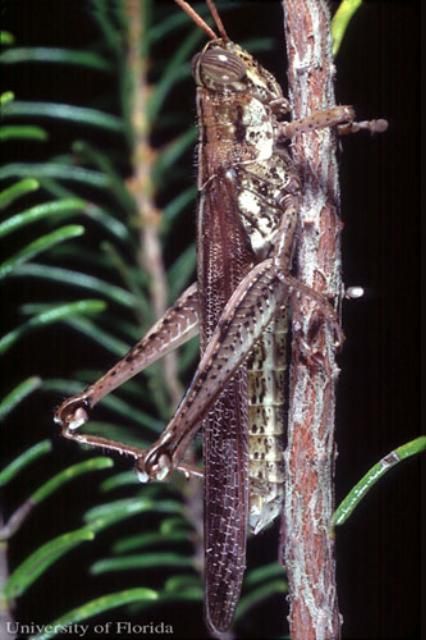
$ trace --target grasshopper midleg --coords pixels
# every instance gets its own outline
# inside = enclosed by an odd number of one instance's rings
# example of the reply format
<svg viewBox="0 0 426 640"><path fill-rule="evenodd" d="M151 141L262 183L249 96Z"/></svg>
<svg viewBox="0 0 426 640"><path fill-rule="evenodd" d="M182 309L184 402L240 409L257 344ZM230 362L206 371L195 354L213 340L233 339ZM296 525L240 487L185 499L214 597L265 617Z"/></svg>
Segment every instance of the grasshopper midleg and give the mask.
<svg viewBox="0 0 426 640"><path fill-rule="evenodd" d="M197 287L195 283L190 286L153 326L141 340L120 360L97 381L93 384L86 388L84 392L68 399L63 403L57 413L58 422L65 425L71 432L88 420L88 413L102 398L146 368L172 351L198 333L198 304Z"/></svg>

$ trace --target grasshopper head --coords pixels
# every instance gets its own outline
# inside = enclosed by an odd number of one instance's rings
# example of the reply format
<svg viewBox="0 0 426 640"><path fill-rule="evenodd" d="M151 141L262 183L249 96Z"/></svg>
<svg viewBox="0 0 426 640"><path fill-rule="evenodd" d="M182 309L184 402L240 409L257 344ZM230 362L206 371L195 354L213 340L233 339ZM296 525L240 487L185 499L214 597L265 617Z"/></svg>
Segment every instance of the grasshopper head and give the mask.
<svg viewBox="0 0 426 640"><path fill-rule="evenodd" d="M195 82L198 86L217 93L242 93L248 91L263 101L282 99L282 91L279 85L272 75L265 69L246 51L237 44L222 38L209 41L202 51L193 58L192 65Z"/></svg>

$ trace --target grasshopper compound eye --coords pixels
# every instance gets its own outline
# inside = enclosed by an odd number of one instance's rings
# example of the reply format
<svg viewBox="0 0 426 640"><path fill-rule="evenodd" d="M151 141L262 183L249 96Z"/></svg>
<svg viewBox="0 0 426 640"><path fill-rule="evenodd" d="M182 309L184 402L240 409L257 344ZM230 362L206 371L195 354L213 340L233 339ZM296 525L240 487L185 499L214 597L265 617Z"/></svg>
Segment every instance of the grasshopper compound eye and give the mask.
<svg viewBox="0 0 426 640"><path fill-rule="evenodd" d="M194 76L197 84L213 89L220 90L220 88L232 88L235 90L244 90L244 85L242 82L246 75L246 67L243 61L235 54L222 47L216 46L208 48L193 59L193 66Z"/></svg>

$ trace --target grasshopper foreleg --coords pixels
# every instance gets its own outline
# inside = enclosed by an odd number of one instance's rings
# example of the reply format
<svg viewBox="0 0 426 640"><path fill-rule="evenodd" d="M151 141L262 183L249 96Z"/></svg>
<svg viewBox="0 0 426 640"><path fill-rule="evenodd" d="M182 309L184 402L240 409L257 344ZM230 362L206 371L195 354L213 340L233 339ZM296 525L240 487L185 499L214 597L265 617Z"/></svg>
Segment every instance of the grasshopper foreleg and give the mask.
<svg viewBox="0 0 426 640"><path fill-rule="evenodd" d="M315 112L301 119L294 120L290 122L283 122L279 124L278 134L279 138L286 139L290 139L298 134L335 126L339 135L347 135L364 131L368 131L372 134L382 133L388 129L388 121L384 119L377 119L365 121L355 121L355 112L351 106L340 105L329 109Z"/></svg>
<svg viewBox="0 0 426 640"><path fill-rule="evenodd" d="M290 122L280 123L279 128L279 136L283 138L291 138L298 134L320 129L332 127L340 125L347 126L354 121L355 113L352 107L341 105L325 110L315 112L310 115L298 120L294 120Z"/></svg>

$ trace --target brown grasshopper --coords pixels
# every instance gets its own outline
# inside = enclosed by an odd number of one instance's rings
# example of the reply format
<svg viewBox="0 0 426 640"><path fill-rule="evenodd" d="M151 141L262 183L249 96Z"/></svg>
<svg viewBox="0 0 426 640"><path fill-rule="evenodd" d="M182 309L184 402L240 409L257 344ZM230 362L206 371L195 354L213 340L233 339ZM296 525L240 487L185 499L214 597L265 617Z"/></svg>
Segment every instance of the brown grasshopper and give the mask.
<svg viewBox="0 0 426 640"><path fill-rule="evenodd" d="M133 456L140 480L164 480L174 469L204 477L206 617L211 630L223 631L229 628L239 596L244 572L247 531L257 533L269 525L281 511L284 476L283 455L287 312L292 293L316 298L325 318L335 323L334 311L322 297L297 282L290 273L298 235L298 200L302 186L286 142L300 132L341 125L350 129L354 116L352 107L342 106L313 114L301 121L285 122L290 106L275 78L248 53L229 39L212 0L207 0L218 34L183 0L175 1L210 38L193 62L199 131L198 154L197 283L190 286L122 360L82 393L65 400L54 414L64 436L78 442ZM173 418L157 441L146 451L101 437L85 435L77 430L88 420L91 409L107 394L198 332L201 339L201 358L196 373ZM204 471L183 462L189 442L203 426Z"/></svg>

